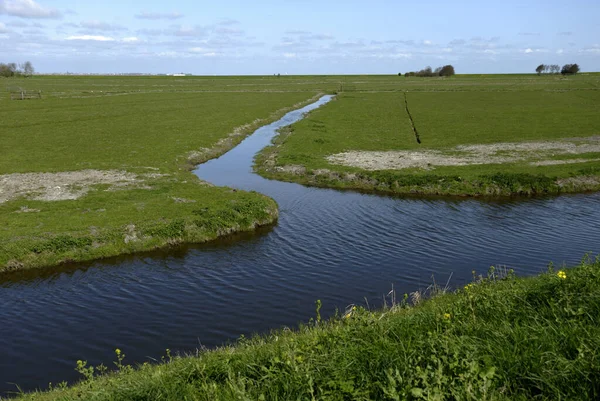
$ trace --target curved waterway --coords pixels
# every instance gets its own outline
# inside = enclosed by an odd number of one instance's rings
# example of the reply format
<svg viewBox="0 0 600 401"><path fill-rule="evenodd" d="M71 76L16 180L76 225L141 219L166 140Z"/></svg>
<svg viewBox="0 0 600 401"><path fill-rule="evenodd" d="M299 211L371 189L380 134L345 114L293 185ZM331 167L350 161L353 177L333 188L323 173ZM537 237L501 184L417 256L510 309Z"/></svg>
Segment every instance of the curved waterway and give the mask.
<svg viewBox="0 0 600 401"><path fill-rule="evenodd" d="M548 262L576 264L586 252L600 252L600 193L512 200L398 198L314 188L263 179L250 171L254 154L269 143L278 128L299 120L304 113L330 100L327 95L315 104L290 113L277 122L259 129L229 153L200 166L195 173L202 179L220 185L258 191L274 198L281 208L278 225L202 246L191 246L174 251L150 253L61 268L50 273L26 272L0 278L0 394L16 390L17 383L24 391L79 377L74 370L76 359L112 366L115 347L123 350L129 363L159 360L167 347L176 352L191 352L202 346L213 347L246 335L287 325L291 327L314 316L314 301L321 298L326 315L353 303L381 304L382 298L393 286L399 294L425 288L433 282L461 285L470 280L472 269L484 273L490 265L507 265L523 276L543 272Z"/></svg>

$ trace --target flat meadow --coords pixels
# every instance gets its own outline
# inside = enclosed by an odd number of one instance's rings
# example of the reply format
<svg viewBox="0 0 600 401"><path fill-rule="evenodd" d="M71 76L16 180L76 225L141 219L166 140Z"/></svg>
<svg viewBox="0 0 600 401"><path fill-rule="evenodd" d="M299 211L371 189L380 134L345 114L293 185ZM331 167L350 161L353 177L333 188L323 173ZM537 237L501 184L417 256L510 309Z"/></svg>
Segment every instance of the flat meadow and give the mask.
<svg viewBox="0 0 600 401"><path fill-rule="evenodd" d="M202 242L277 221L277 203L262 194L212 186L193 175L194 166L228 151L252 131L325 94L336 94L333 100L282 132L256 159L255 170L267 177L321 186L405 194L478 195L521 195L600 190L600 74L582 74L575 76L494 75L427 78L390 76L144 77L37 76L27 79L0 80L7 90L0 99L0 272L94 259L193 242ZM116 348L114 366L92 366L82 359L73 364L82 377L78 384L56 383L46 391L17 394L22 399L40 400L223 399L474 399L597 399L600 395L599 351L600 259L586 256L579 266L557 270L551 265L537 277L521 278L505 268L491 266L486 275L473 274L473 282L451 292L435 286L398 297L391 291L391 304L376 312L353 304L327 321L320 317L321 301L316 302L315 317L297 329L281 329L192 355L172 355L168 349L160 364L131 365L124 352ZM8 92L17 88L42 92L42 99L12 101Z"/></svg>
<svg viewBox="0 0 600 401"><path fill-rule="evenodd" d="M273 91L270 86L243 79L230 80L130 77L35 77L27 79L3 79L0 83L8 89L18 87L33 91L42 91L42 99L11 101L7 91L0 98L0 222L0 271L57 264L67 261L80 261L189 242L202 242L233 231L253 230L256 225L271 223L277 219L277 207L274 201L260 194L215 187L201 181L190 171L194 165L216 156L234 146L255 128L273 120L315 97L318 89L288 89Z"/></svg>
<svg viewBox="0 0 600 401"><path fill-rule="evenodd" d="M374 79L371 91L361 83L342 85L336 99L286 130L258 159L257 170L267 177L313 185L364 189L400 193L467 195L510 195L594 190L600 188L600 137L599 133L600 121L600 74L590 74L570 77L525 75L487 76L459 76L448 78L395 77L395 84L386 89L379 80Z"/></svg>
<svg viewBox="0 0 600 401"><path fill-rule="evenodd" d="M276 202L260 194L215 187L198 179L190 170L198 164L224 153L255 129L282 116L286 112L316 100L321 94L336 94L334 100L287 129L257 157L255 169L266 177L312 185L411 194L474 195L509 195L583 191L600 189L600 74L580 74L575 76L545 75L459 75L449 78L428 78L389 76L257 76L253 77L39 76L23 79L1 79L0 86L6 89L0 100L0 271L94 259L190 242L202 242L236 231L252 230L258 225L273 223L278 218ZM42 91L42 99L10 100L10 90Z"/></svg>

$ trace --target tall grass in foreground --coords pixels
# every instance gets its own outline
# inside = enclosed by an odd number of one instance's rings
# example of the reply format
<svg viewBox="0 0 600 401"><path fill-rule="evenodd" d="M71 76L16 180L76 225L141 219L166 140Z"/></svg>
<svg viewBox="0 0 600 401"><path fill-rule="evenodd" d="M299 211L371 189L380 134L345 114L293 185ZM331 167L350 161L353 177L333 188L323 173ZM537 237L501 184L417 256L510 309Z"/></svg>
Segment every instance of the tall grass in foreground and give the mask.
<svg viewBox="0 0 600 401"><path fill-rule="evenodd" d="M163 364L139 366L135 369L124 366L121 352L117 364L121 372L98 377L87 374L83 382L72 388L57 389L44 393L22 395L24 399L47 400L340 400L450 400L549 399L579 400L600 399L600 258L586 259L576 268L554 271L550 266L548 272L532 278L518 278L511 274L501 279L492 268L486 278L480 278L460 290L409 305L406 300L375 313L359 307L328 321L316 320L296 331L283 330L250 339L241 339L236 345L187 357L166 358Z"/></svg>

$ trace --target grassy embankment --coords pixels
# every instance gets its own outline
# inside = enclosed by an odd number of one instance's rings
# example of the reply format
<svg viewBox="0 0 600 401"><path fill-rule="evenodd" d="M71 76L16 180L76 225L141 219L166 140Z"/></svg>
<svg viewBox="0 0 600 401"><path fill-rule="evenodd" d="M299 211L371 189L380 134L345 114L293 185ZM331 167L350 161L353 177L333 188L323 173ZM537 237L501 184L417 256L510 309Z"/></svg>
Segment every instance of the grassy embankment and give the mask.
<svg viewBox="0 0 600 401"><path fill-rule="evenodd" d="M387 77L389 84L386 90L383 77L364 79L359 83L340 86L343 90L333 102L313 112L305 119L284 130L272 147L265 149L257 159L256 170L266 177L318 186L361 189L397 193L464 195L508 195L571 192L600 189L600 90L600 74L592 74L565 78L558 76L461 76L445 79ZM463 145L478 145L469 149Z"/></svg>
<svg viewBox="0 0 600 401"><path fill-rule="evenodd" d="M234 345L188 357L167 357L161 365L125 366L122 352L118 351L117 366L120 372L101 375L80 361L77 369L87 378L73 387L55 386L53 391L21 395L25 400L234 400L279 400L302 399L337 400L437 400L450 399L473 400L520 400L541 399L589 400L600 398L600 259L584 261L576 268L548 272L536 277L516 278L510 272L502 279L492 267L486 276L453 293L438 295L414 305L402 301L390 308L375 313L359 307L328 321L315 320L296 331L285 330L250 339L243 339Z"/></svg>
<svg viewBox="0 0 600 401"><path fill-rule="evenodd" d="M235 145L254 129L315 98L318 92L315 86L308 89L282 85L273 79L150 78L144 77L36 77L23 80L4 79L2 84L43 91L43 100L10 101L7 92L0 99L0 240L0 271L54 265L67 261L82 261L167 246L184 242L203 242L233 231L251 230L257 225L272 223L278 215L276 202L260 194L214 187L200 181L190 170L193 165L219 155ZM81 175L70 181L61 174L74 171ZM274 92L272 83L279 85Z"/></svg>

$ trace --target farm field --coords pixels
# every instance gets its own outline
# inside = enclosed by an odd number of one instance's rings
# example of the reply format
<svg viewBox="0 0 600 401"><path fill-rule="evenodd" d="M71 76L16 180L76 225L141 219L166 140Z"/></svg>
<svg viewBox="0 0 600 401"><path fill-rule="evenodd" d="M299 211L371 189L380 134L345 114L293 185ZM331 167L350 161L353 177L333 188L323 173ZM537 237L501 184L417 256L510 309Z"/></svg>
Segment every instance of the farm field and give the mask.
<svg viewBox="0 0 600 401"><path fill-rule="evenodd" d="M567 192L600 188L600 115L597 111L600 107L599 75L569 77L505 76L490 78L472 76L447 79L404 78L404 87L394 91L364 90L342 91L332 102L286 130L258 159L257 170L267 177L313 185L363 189L399 193L470 195L505 195Z"/></svg>
<svg viewBox="0 0 600 401"><path fill-rule="evenodd" d="M0 271L93 259L187 242L202 242L233 231L252 230L256 225L273 222L278 214L275 203L263 195L209 186L190 172L193 166L225 152L258 127L326 93L338 94L334 101L295 124L258 158L257 169L267 177L316 185L402 193L477 195L576 191L599 189L600 147L599 132L600 74L584 74L572 77L523 75L455 76L449 79L383 76L148 77L90 76L37 76L27 79L1 79L0 84L7 90L0 98L0 254ZM41 100L11 101L8 93L17 89L43 93ZM419 134L419 145L412 123Z"/></svg>
<svg viewBox="0 0 600 401"><path fill-rule="evenodd" d="M201 336L191 321L222 326L228 318L236 336L247 315L260 321L277 312L291 288L327 291L332 282L364 292L366 275L407 275L423 266L436 273L434 255L461 255L470 276L470 256L502 249L521 242L525 248L513 251L520 258L541 246L550 249L566 235L571 238L565 249L597 237L589 223L597 193L569 203L570 197L526 201L394 199L333 191L317 191L255 177L265 191L291 213L285 213L273 235L192 256L202 263L169 260L177 274L158 275L144 264L134 269L90 268L64 274L58 269L42 271L66 281L63 292L44 287L44 274L6 274L9 292L14 281L29 275L36 293L28 298L18 293L6 311L8 347L40 367L21 364L14 383L29 379L32 370L56 369L39 363L52 353L74 363L60 367L66 381L75 366L83 381L70 387L64 382L48 387L30 383L22 399L233 398L284 399L301 394L321 399L435 397L447 390L459 398L527 399L541 395L557 395L571 399L596 397L597 323L585 317L597 315L598 260L586 259L577 267L521 279L506 267L492 268L467 286L440 297L420 289L388 309L352 308L322 320L319 301L315 318L297 330L282 330L191 356L169 351L161 364L137 364L156 352L131 345L146 337L143 317L154 327L169 327L175 307L185 319L150 342L168 344L175 333L192 333L193 347ZM337 96L283 132L256 160L255 168L268 177L314 185L406 194L505 195L599 190L598 74L564 78L557 76L457 76L446 80L390 76L292 77L39 77L0 83L43 93L42 100L11 101L7 91L0 101L0 271L40 267L210 240L238 231L249 231L278 219L278 204L264 195L204 183L191 171L195 165L228 151L255 129L327 93ZM84 288L80 294L71 290L86 272L110 275L100 300ZM115 365L81 347L81 343L97 344L107 338L116 358ZM127 327L134 334L131 341L97 329L96 322L107 327ZM249 182L250 159L231 153L245 164L232 175ZM54 337L20 343L42 327ZM229 290L254 283L259 284L236 300ZM399 272L391 265L420 256L425 258ZM235 160L222 158L214 169L225 175ZM138 293L160 294L151 308L137 297ZM208 286L205 266L212 266L216 285ZM314 302L314 292L291 302ZM66 306L84 309L87 321ZM231 305L243 305L250 309L232 312ZM104 374L104 366L116 367L118 372ZM400 242L408 231L413 240ZM15 369L5 362L4 373ZM63 333L46 327L63 327Z"/></svg>
<svg viewBox="0 0 600 401"><path fill-rule="evenodd" d="M273 222L277 216L276 203L261 194L214 187L199 180L190 170L196 164L218 155L232 147L255 128L306 102L318 93L313 90L265 92L255 90L229 92L226 85L212 84L210 92L192 91L213 81L201 79L178 85L174 78L35 77L23 80L1 80L0 85L17 86L30 90L42 90L43 100L10 101L7 92L0 100L0 239L0 271L92 259L187 242L202 242L233 231L253 230L255 226Z"/></svg>

